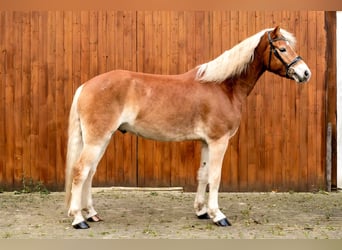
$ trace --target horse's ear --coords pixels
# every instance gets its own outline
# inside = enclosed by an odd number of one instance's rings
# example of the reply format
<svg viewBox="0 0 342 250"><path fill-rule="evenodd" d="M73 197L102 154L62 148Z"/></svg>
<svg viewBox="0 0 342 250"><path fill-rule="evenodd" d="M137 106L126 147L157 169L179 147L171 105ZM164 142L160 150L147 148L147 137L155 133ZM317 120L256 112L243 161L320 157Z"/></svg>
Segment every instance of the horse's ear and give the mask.
<svg viewBox="0 0 342 250"><path fill-rule="evenodd" d="M280 30L279 24L278 27L277 25L271 33L271 38L274 39L280 36L281 35Z"/></svg>

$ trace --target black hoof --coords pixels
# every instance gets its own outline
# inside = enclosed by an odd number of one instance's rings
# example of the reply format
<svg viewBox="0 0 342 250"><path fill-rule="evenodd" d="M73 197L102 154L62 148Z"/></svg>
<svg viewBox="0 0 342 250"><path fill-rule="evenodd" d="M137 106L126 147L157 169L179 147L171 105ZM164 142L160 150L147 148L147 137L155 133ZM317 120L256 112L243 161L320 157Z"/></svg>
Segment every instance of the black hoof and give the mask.
<svg viewBox="0 0 342 250"><path fill-rule="evenodd" d="M90 228L88 224L84 221L83 221L75 225L72 226L76 229L86 229Z"/></svg>
<svg viewBox="0 0 342 250"><path fill-rule="evenodd" d="M104 221L97 215L95 215L87 219L88 222L97 222Z"/></svg>
<svg viewBox="0 0 342 250"><path fill-rule="evenodd" d="M225 218L220 220L214 223L218 226L224 227L231 226L231 223L226 219L228 218Z"/></svg>
<svg viewBox="0 0 342 250"><path fill-rule="evenodd" d="M196 216L199 218L197 219L210 219L210 215L209 217L208 213L205 213L201 215Z"/></svg>

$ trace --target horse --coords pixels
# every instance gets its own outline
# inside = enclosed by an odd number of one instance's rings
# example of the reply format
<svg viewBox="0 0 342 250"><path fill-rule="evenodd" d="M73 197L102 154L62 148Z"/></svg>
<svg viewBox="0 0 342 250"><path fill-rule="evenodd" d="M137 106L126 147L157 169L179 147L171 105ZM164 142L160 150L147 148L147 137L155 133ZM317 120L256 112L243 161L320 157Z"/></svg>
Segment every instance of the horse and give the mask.
<svg viewBox="0 0 342 250"><path fill-rule="evenodd" d="M199 219L211 219L216 225L224 227L232 225L220 210L218 204L218 192L221 179L221 171L223 159L230 140L238 130L241 118L242 107L260 76L267 71L300 83L308 82L311 76L310 70L302 58L294 51L296 40L293 34L278 27L265 29L244 40L211 61L198 66L185 73L177 75L160 75L120 70L115 70L96 76L83 84L76 90L70 110L69 119L65 186L68 215L73 217L72 226L76 229L89 229L89 222L97 222L102 220L94 208L91 193L92 180L99 162L102 157L111 138L115 131L128 132L153 140L166 141L198 140L202 142L201 159L197 177L198 185L194 203L195 213ZM209 186L208 203L204 202L207 186ZM84 219L82 212L86 213Z"/></svg>

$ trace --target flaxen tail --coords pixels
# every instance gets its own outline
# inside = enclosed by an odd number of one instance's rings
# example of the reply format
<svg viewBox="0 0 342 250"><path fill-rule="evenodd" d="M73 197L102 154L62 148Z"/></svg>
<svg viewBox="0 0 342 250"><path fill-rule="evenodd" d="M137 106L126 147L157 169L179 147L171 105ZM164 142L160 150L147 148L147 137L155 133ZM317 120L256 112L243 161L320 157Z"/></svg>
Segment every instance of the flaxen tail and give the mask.
<svg viewBox="0 0 342 250"><path fill-rule="evenodd" d="M71 191L73 176L73 169L75 164L79 157L83 147L82 134L80 123L79 115L77 109L77 105L79 97L83 87L81 85L77 90L74 96L70 111L69 118L68 138L67 151L66 163L65 182L65 187L66 195L65 199L68 209L70 205L71 195Z"/></svg>

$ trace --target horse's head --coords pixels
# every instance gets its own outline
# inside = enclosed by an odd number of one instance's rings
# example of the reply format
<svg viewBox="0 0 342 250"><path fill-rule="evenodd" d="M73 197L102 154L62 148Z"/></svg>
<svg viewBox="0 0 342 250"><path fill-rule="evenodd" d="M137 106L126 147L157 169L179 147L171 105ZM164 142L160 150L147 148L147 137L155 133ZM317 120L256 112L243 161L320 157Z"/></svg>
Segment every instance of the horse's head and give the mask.
<svg viewBox="0 0 342 250"><path fill-rule="evenodd" d="M311 71L301 57L297 55L297 54L291 44L286 37L282 33L278 25L274 30L265 33L264 39L268 41L268 46L264 53L264 63L266 66L267 70L288 78L293 79L297 82L302 83L309 81L311 75Z"/></svg>

